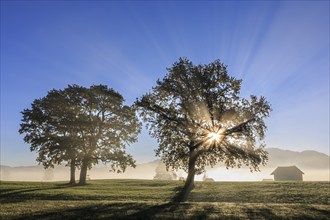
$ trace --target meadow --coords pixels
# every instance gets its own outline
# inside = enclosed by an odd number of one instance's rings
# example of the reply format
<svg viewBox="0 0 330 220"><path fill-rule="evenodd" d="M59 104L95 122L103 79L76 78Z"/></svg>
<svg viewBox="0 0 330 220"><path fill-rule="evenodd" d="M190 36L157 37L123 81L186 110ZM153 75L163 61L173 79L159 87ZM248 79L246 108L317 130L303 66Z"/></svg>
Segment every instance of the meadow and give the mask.
<svg viewBox="0 0 330 220"><path fill-rule="evenodd" d="M189 196L187 202L179 203L170 202L183 185L182 181L167 181L120 179L114 180L94 180L83 186L75 185L68 185L63 182L11 182L1 181L0 186L1 194L0 219L330 219L330 208L329 204L330 182L196 182L196 186Z"/></svg>

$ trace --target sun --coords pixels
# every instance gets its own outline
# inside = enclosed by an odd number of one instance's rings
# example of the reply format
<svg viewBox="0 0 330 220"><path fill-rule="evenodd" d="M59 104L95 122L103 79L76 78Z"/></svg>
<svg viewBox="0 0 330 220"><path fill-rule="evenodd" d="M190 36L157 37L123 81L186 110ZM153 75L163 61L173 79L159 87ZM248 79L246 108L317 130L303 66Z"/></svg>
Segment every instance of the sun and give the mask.
<svg viewBox="0 0 330 220"><path fill-rule="evenodd" d="M212 147L220 145L222 143L226 136L225 134L225 130L221 127L223 126L212 126L205 128L203 132L203 136L202 142L204 142L204 146L208 146Z"/></svg>
<svg viewBox="0 0 330 220"><path fill-rule="evenodd" d="M220 139L221 135L219 133L215 132L210 132L208 135L209 140L213 142L218 142Z"/></svg>

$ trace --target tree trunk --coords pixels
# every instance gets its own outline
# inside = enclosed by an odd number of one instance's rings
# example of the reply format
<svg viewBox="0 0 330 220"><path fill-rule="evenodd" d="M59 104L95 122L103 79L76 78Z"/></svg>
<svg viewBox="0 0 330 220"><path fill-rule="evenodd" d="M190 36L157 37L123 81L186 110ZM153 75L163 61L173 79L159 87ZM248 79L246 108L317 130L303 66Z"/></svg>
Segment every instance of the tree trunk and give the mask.
<svg viewBox="0 0 330 220"><path fill-rule="evenodd" d="M177 202L185 201L187 198L189 194L193 189L195 185L194 184L194 180L196 169L195 171L195 166L197 158L197 154L196 151L192 151L191 153L190 151L188 170L188 175L184 186L177 199L179 201Z"/></svg>
<svg viewBox="0 0 330 220"><path fill-rule="evenodd" d="M84 161L83 161L80 173L80 177L79 182L80 185L84 185L86 184L87 170L88 167L86 162Z"/></svg>
<svg viewBox="0 0 330 220"><path fill-rule="evenodd" d="M70 169L70 184L75 184L75 164L76 166L75 161L75 159L73 159L71 160Z"/></svg>

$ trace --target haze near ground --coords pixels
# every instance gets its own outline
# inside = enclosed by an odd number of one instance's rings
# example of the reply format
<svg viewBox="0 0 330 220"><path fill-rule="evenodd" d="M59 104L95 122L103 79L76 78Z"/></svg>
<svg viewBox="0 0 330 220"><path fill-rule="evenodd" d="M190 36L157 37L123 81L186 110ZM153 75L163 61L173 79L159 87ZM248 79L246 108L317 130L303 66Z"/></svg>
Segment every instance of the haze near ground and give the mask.
<svg viewBox="0 0 330 220"><path fill-rule="evenodd" d="M255 172L251 173L247 168L236 169L226 169L222 163L213 168L209 168L206 174L210 178L212 178L216 181L259 181L265 179L274 179L270 174L277 166L288 166L295 165L304 172L304 181L330 181L329 164L330 156L316 151L306 151L298 152L280 149L278 148L268 148L269 156L268 164L264 167L260 167L260 172ZM11 167L3 165L1 167L0 179L10 181L65 181L69 179L69 167L63 166L58 166L51 170L46 170L41 166ZM91 180L100 179L152 179L155 175L155 170L160 160L158 159L148 163L138 164L136 168L128 168L125 173L118 174L113 172L109 172L109 168L103 165L100 165L91 169L88 174ZM180 169L177 173L178 177L185 177L186 173ZM196 180L202 180L203 175L196 176ZM77 171L77 177L79 176Z"/></svg>

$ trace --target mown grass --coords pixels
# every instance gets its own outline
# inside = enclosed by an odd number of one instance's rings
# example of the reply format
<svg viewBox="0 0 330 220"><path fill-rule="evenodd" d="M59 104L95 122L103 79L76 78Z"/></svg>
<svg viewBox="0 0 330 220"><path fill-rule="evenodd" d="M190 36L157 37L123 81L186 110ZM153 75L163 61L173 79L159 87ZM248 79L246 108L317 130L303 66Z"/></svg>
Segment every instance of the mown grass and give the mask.
<svg viewBox="0 0 330 220"><path fill-rule="evenodd" d="M70 185L61 182L49 183L19 182L0 182L1 196L0 219L330 219L329 195L330 191L330 182L205 182L196 182L196 186L189 196L187 202L178 204L170 202L184 182L174 181L130 180L95 180L84 186Z"/></svg>

